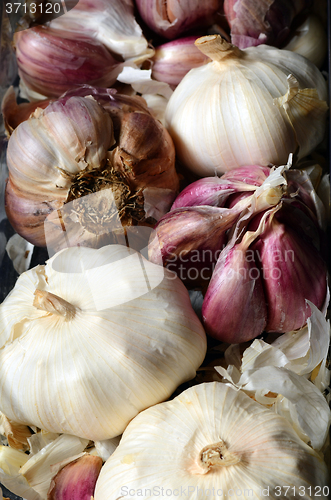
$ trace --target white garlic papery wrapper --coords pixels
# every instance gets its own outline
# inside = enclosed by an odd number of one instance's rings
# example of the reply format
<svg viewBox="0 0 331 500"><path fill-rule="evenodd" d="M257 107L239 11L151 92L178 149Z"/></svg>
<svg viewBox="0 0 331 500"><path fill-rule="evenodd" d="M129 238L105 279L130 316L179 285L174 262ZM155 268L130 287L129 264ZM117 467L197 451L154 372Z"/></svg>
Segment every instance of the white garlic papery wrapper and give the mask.
<svg viewBox="0 0 331 500"><path fill-rule="evenodd" d="M81 247L68 248L56 254L43 265L38 266L22 274L11 293L0 306L0 409L12 421L36 426L47 431L71 434L95 441L100 441L120 435L130 421L139 411L167 399L180 384L193 378L206 353L206 338L204 330L192 308L187 290L181 281L172 273L148 261L135 251L120 245L109 245L98 250Z"/></svg>
<svg viewBox="0 0 331 500"><path fill-rule="evenodd" d="M268 498L297 498L299 490L303 499L326 497L328 474L322 455L312 449L299 438L287 420L264 407L244 394L220 382L212 382L194 386L183 392L173 400L153 407L139 414L127 427L118 447L102 468L96 484L94 500L114 500L128 494L132 499L144 498L151 499L163 493L167 498L174 499L182 496L191 499L230 497L236 500L249 497L255 499ZM284 485L288 488L286 497L283 489Z"/></svg>
<svg viewBox="0 0 331 500"><path fill-rule="evenodd" d="M174 141L178 157L188 169L201 176L220 174L239 166L256 164L264 166L271 164L281 165L286 163L289 154L297 152L299 159L310 153L323 139L325 133L327 109L327 87L324 77L315 65L299 54L264 45L241 50L225 41L218 35L210 35L198 39L195 44L214 61L190 71L176 88L168 103L165 117L168 129Z"/></svg>

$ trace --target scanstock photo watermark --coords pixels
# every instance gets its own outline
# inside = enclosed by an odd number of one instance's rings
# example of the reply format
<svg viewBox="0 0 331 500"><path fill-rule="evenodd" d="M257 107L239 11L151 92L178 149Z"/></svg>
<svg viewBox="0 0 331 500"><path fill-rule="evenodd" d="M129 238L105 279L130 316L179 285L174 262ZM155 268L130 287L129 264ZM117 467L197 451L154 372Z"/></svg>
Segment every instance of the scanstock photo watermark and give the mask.
<svg viewBox="0 0 331 500"><path fill-rule="evenodd" d="M202 500L216 498L265 498L269 497L274 498L281 498L306 497L314 498L319 497L324 498L328 498L330 491L328 486L295 486L285 485L263 486L252 488L240 488L234 487L226 490L221 488L214 487L208 488L200 488L191 484L190 486L180 486L176 488L168 488L161 486L154 486L150 488L141 488L137 489L126 486L122 486L119 493L119 498L189 498L193 498Z"/></svg>

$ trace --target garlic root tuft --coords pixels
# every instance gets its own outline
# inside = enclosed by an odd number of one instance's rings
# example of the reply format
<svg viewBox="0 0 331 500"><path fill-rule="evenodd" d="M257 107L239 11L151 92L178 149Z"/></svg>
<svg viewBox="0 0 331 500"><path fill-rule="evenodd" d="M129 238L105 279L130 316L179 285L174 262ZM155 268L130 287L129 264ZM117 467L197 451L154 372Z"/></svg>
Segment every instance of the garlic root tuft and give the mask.
<svg viewBox="0 0 331 500"><path fill-rule="evenodd" d="M234 454L229 452L224 441L220 440L219 442L205 447L201 450L199 460L201 465L209 471L212 467L219 467L235 465L241 461L240 457Z"/></svg>

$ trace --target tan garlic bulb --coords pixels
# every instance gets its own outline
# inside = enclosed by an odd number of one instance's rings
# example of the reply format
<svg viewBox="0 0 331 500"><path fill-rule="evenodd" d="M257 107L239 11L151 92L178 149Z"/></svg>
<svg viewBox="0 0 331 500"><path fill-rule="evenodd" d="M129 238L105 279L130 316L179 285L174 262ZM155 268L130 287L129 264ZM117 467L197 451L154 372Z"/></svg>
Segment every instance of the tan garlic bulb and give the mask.
<svg viewBox="0 0 331 500"><path fill-rule="evenodd" d="M111 500L129 495L132 499L145 498L150 499L162 496L172 499L183 497L193 500L208 498L230 497L236 500L243 498L288 498L292 500L300 495L303 499L328 498L328 472L322 456L303 442L286 419L259 404L244 393L220 382L212 382L191 387L172 400L150 408L137 416L127 427L118 447L102 468L96 484L94 500Z"/></svg>
<svg viewBox="0 0 331 500"><path fill-rule="evenodd" d="M324 138L326 128L327 104L327 87L324 77L315 65L299 54L264 45L242 49L228 43L217 34L198 38L195 43L202 52L211 58L212 62L191 70L175 89L168 103L165 116L168 129L174 141L178 156L185 166L199 176L220 174L237 167L247 165L257 165L266 166L270 164L281 165L286 163L290 153L295 153L301 158L312 152Z"/></svg>
<svg viewBox="0 0 331 500"><path fill-rule="evenodd" d="M170 135L160 122L153 117L142 98L122 95L111 89L98 89L86 86L63 96L59 100L52 102L44 109L37 108L28 119L19 124L10 136L7 153L9 179L6 188L6 212L9 220L16 232L33 244L40 246L50 246L57 251L64 247L58 246L58 242L65 231L69 246L77 244L96 247L114 242L114 226L152 225L156 222L151 211L152 221L146 222L149 216L148 208L154 195L156 208L160 202L163 210L167 210L176 196L179 186L179 180L175 168L175 149ZM49 228L46 239L45 221L47 217ZM153 191L157 190L158 198Z"/></svg>
<svg viewBox="0 0 331 500"><path fill-rule="evenodd" d="M121 434L129 422L138 412L169 397L180 384L193 378L206 353L206 336L203 328L192 308L187 290L180 280L171 273L143 258L141 254L121 245L109 245L99 249L72 247L55 254L46 264L38 266L22 274L11 293L0 306L0 408L4 415L15 422L33 425L51 432L65 433L96 441L101 441Z"/></svg>

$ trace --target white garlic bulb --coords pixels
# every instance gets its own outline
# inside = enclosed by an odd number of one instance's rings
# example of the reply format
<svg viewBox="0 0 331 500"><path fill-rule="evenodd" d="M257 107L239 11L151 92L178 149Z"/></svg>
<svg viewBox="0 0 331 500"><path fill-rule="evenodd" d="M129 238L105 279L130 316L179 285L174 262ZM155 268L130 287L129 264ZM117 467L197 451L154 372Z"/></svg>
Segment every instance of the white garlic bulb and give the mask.
<svg viewBox="0 0 331 500"><path fill-rule="evenodd" d="M301 441L287 420L256 402L243 393L220 382L213 382L191 387L171 401L154 406L139 414L127 427L118 447L102 468L96 484L95 500L111 500L128 496L132 499L149 499L162 496L172 499L184 497L192 500L208 498L230 497L234 499L247 498L261 499L265 497L291 499L300 497L305 499L327 497L327 468L320 454Z"/></svg>
<svg viewBox="0 0 331 500"><path fill-rule="evenodd" d="M315 65L299 54L265 45L251 47L241 50L227 42L218 35L210 35L198 39L195 43L202 52L214 61L190 71L176 88L168 103L165 116L167 127L174 141L178 157L188 169L201 176L219 174L243 165L254 165L285 164L290 153L297 153L299 159L310 153L323 139L326 125L327 105L327 87L323 76Z"/></svg>
<svg viewBox="0 0 331 500"><path fill-rule="evenodd" d="M192 308L186 288L174 274L144 259L141 254L121 245L110 245L98 249L72 247L55 254L46 264L27 271L20 276L13 290L0 307L0 409L9 418L16 422L33 425L48 431L71 434L96 441L104 440L121 434L130 420L140 411L169 397L180 384L192 378L206 355L206 337L202 326Z"/></svg>

